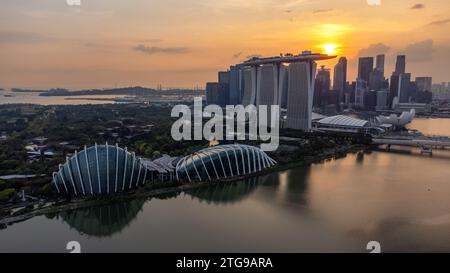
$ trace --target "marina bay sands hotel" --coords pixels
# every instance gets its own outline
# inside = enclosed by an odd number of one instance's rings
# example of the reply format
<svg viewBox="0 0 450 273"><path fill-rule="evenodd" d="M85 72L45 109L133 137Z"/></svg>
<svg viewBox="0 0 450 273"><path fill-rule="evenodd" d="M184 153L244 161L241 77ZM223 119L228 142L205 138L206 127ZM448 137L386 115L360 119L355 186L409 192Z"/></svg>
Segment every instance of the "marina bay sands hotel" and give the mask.
<svg viewBox="0 0 450 273"><path fill-rule="evenodd" d="M283 127L308 131L311 127L314 86L316 70L316 61L331 59L337 57L323 54L315 54L308 51L303 51L300 55L287 54L274 57L263 58L255 57L236 65L231 66L229 70L218 74L218 82L212 83L207 83L206 94L208 104L229 105L234 105L241 104L245 106L252 104L258 107L260 105L268 105L270 110L270 105L280 105L282 111L286 111L286 121Z"/></svg>

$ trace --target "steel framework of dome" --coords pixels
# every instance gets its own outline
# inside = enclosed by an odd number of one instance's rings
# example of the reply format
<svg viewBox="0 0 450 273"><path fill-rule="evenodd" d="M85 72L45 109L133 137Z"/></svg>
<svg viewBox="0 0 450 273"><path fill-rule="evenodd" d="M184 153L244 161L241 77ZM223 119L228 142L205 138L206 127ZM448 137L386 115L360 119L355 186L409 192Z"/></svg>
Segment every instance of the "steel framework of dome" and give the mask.
<svg viewBox="0 0 450 273"><path fill-rule="evenodd" d="M145 184L147 173L147 168L142 164L142 160L133 153L128 152L126 147L124 150L117 145L113 146L107 144L105 145L97 145L87 148L85 146L84 150L75 153L71 158L67 158L66 163L62 165L60 163L58 172L53 173L53 181L58 192L70 195L96 195L123 192L133 189L141 185Z"/></svg>
<svg viewBox="0 0 450 273"><path fill-rule="evenodd" d="M276 161L269 157L265 152L254 146L235 144L223 145L206 148L192 154L183 158L177 163L176 170L176 176L178 180L183 180L187 179L190 182L194 180L205 181L209 181L254 173L270 167L276 164Z"/></svg>

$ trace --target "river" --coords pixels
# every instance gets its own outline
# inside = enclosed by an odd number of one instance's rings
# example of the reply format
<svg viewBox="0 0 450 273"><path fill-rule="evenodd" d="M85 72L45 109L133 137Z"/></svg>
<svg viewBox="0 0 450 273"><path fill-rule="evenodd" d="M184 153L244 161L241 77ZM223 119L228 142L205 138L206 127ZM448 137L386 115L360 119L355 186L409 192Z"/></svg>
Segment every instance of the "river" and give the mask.
<svg viewBox="0 0 450 273"><path fill-rule="evenodd" d="M382 252L450 252L450 151L437 151L431 156L420 155L418 149L406 148L394 148L389 151L351 154L343 158L278 172L248 180L226 185L218 185L149 200L136 200L107 206L76 210L59 214L36 217L0 230L0 252L66 252L65 247L68 241L79 241L83 252L311 252L366 252L367 243L374 240L380 242ZM429 134L450 134L450 119L417 119L409 126Z"/></svg>
<svg viewBox="0 0 450 273"><path fill-rule="evenodd" d="M19 104L24 103L44 105L69 105L92 104L103 104L118 103L111 99L119 98L123 98L127 96L123 95L103 95L81 96L39 96L39 93L35 92L20 92L0 91L0 104Z"/></svg>

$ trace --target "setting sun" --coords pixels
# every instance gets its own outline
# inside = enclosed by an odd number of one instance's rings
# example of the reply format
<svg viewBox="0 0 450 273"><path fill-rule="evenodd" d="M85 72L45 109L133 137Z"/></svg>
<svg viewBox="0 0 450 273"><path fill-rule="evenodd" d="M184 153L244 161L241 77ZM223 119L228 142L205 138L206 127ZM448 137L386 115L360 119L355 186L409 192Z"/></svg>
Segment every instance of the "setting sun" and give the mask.
<svg viewBox="0 0 450 273"><path fill-rule="evenodd" d="M322 46L324 53L330 55L334 55L336 54L336 50L337 46L336 44L326 44Z"/></svg>

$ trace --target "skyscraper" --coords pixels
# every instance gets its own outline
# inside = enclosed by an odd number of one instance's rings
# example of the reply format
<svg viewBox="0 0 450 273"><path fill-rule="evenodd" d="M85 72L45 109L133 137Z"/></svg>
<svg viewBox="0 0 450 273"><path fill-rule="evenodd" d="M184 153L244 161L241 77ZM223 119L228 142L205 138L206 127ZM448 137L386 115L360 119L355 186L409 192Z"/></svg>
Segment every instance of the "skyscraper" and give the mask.
<svg viewBox="0 0 450 273"><path fill-rule="evenodd" d="M431 91L432 83L432 77L416 77L416 84L419 91Z"/></svg>
<svg viewBox="0 0 450 273"><path fill-rule="evenodd" d="M408 100L408 91L409 85L408 81L406 77L401 75L405 74L406 64L406 56L404 55L398 55L397 57L395 70L392 74L390 82L390 89L388 101L389 105L392 105L394 98L396 97L398 98L398 102L402 102L400 96L401 93L403 95L402 99L404 100ZM401 89L401 88L403 88L403 93Z"/></svg>
<svg viewBox="0 0 450 273"><path fill-rule="evenodd" d="M377 105L377 91L373 90L370 90L364 93L364 104L365 108L371 110L375 110Z"/></svg>
<svg viewBox="0 0 450 273"><path fill-rule="evenodd" d="M355 88L355 100L354 102L355 106L362 107L364 107L364 100L365 94L367 90L367 83L365 80L361 79L357 79L356 81Z"/></svg>
<svg viewBox="0 0 450 273"><path fill-rule="evenodd" d="M313 60L312 61L304 62L291 63L288 68L289 74L288 92L287 115L286 127L288 128L309 131L311 127L313 96L315 78L316 64Z"/></svg>
<svg viewBox="0 0 450 273"><path fill-rule="evenodd" d="M270 106L272 105L276 105L278 100L278 78L277 65L271 64L267 64L257 67L257 85L256 102L256 106L263 105L268 106L268 125L271 121L271 117Z"/></svg>
<svg viewBox="0 0 450 273"><path fill-rule="evenodd" d="M208 82L206 85L206 101L208 105L211 104L216 104L218 100L218 83L214 82Z"/></svg>
<svg viewBox="0 0 450 273"><path fill-rule="evenodd" d="M280 89L281 94L280 103L280 107L284 109L287 109L288 91L288 87L289 83L288 81L289 79L288 66L284 65L279 69L281 69L284 71L283 74L281 90Z"/></svg>
<svg viewBox="0 0 450 273"><path fill-rule="evenodd" d="M367 82L365 83L369 83L370 79L370 74L373 70L374 62L374 58L372 57L361 57L360 59L359 57L358 72L358 78L363 80Z"/></svg>
<svg viewBox="0 0 450 273"><path fill-rule="evenodd" d="M411 75L410 73L406 73L404 74L400 74L399 76L398 87L397 91L398 90L397 96L399 100L399 103L405 103L409 102L410 98L410 93L409 95L411 83Z"/></svg>
<svg viewBox="0 0 450 273"><path fill-rule="evenodd" d="M256 92L257 88L256 87L257 67L250 67L243 70L243 75L242 80L243 80L242 84L243 84L242 90L243 88L243 93L242 104L245 106L252 104L255 105L256 101Z"/></svg>
<svg viewBox="0 0 450 273"><path fill-rule="evenodd" d="M388 91L384 91L384 90L382 91L377 91L377 97L376 110L385 110L387 109L388 101Z"/></svg>
<svg viewBox="0 0 450 273"><path fill-rule="evenodd" d="M281 64L278 63L274 64L265 64L258 67L257 74L257 81L256 104L257 106L262 105L280 105L282 99L282 95L285 77L285 75L287 72L285 66Z"/></svg>
<svg viewBox="0 0 450 273"><path fill-rule="evenodd" d="M230 78L229 71L219 71L218 74L218 82L221 83L225 84L229 84Z"/></svg>
<svg viewBox="0 0 450 273"><path fill-rule="evenodd" d="M335 65L334 70L333 89L339 92L338 96L339 100L339 103L344 102L344 96L347 78L347 60L344 56L339 59L339 62Z"/></svg>
<svg viewBox="0 0 450 273"><path fill-rule="evenodd" d="M206 86L206 101L208 105L213 104L224 106L228 103L228 85L224 83L209 82Z"/></svg>
<svg viewBox="0 0 450 273"><path fill-rule="evenodd" d="M404 55L398 55L397 57L395 70L395 74L399 75L400 74L404 74L406 70L406 56Z"/></svg>
<svg viewBox="0 0 450 273"><path fill-rule="evenodd" d="M376 58L376 69L382 73L383 77L385 77L385 73L384 75L385 69L384 70L385 64L385 55L383 54L379 55L377 55Z"/></svg>
<svg viewBox="0 0 450 273"><path fill-rule="evenodd" d="M232 66L230 67L229 76L229 103L232 105L236 105L240 103L241 103L241 80L240 82L241 75L241 71L239 67L237 66Z"/></svg>
<svg viewBox="0 0 450 273"><path fill-rule="evenodd" d="M283 94L283 90L287 83L285 83L287 70L284 64L278 63L274 63L272 64L263 64L257 68L257 83L256 102L256 106L260 106L263 105L267 106L268 113L268 117L267 121L271 124L271 115L272 117L271 106L274 105L281 105Z"/></svg>
<svg viewBox="0 0 450 273"><path fill-rule="evenodd" d="M397 97L398 92L399 80L400 76L394 72L392 73L390 80L389 94L388 99L388 105L392 105L394 98Z"/></svg>
<svg viewBox="0 0 450 273"><path fill-rule="evenodd" d="M314 93L313 104L315 107L319 107L327 105L328 91L329 93L331 83L330 70L325 68L325 66L322 66L320 70L318 70L317 75L315 80Z"/></svg>
<svg viewBox="0 0 450 273"><path fill-rule="evenodd" d="M389 88L388 87L388 83L386 83L385 79L382 72L376 68L370 73L369 88L370 90L374 90L377 91L381 90Z"/></svg>

